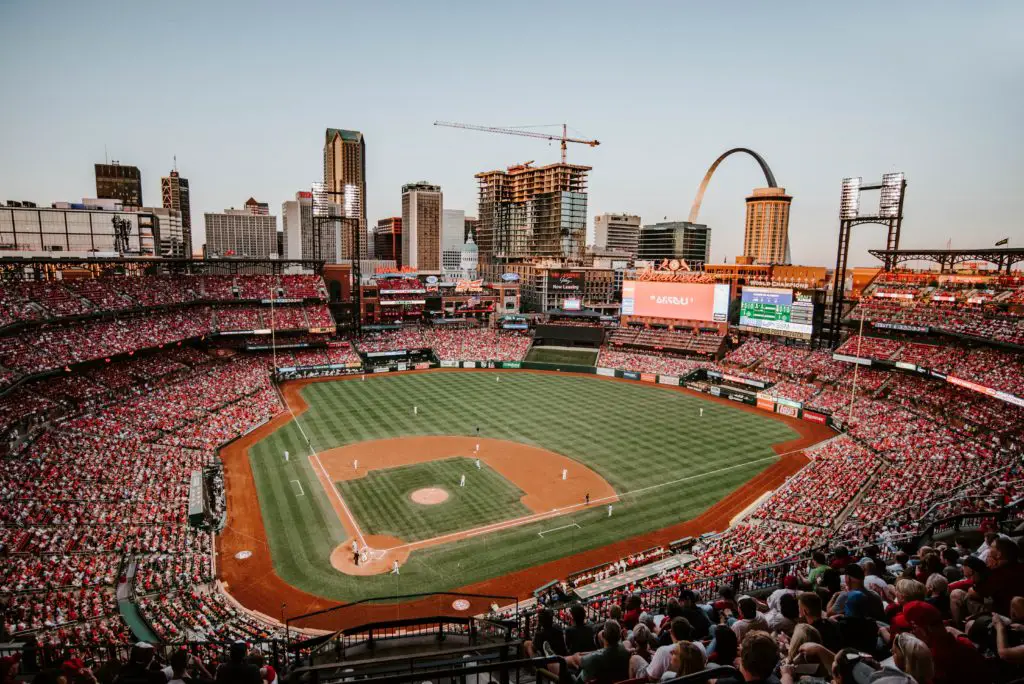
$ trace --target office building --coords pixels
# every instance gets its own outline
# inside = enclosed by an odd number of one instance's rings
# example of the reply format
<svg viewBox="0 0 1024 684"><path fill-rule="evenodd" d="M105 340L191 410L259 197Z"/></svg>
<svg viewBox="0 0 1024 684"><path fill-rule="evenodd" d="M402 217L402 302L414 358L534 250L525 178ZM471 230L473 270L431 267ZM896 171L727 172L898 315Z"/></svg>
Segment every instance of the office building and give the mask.
<svg viewBox="0 0 1024 684"><path fill-rule="evenodd" d="M456 271L460 270L462 250L466 242L465 227L465 211L444 209L443 213L441 239L442 259L442 268L446 271Z"/></svg>
<svg viewBox="0 0 1024 684"><path fill-rule="evenodd" d="M66 256L83 258L129 256L180 258L185 255L181 216L168 210L131 207L125 208L121 200L109 199L84 199L80 202L55 202L48 208L41 208L30 202L9 201L0 210L0 253L6 256L24 257Z"/></svg>
<svg viewBox="0 0 1024 684"><path fill-rule="evenodd" d="M785 193L785 187L754 188L752 195L746 198L746 217L743 256L753 259L755 264L789 264L791 260L788 233L789 214L792 197Z"/></svg>
<svg viewBox="0 0 1024 684"><path fill-rule="evenodd" d="M607 213L594 217L595 233L594 247L603 250L611 250L628 253L634 258L637 256L641 221L639 216L624 214L614 214Z"/></svg>
<svg viewBox="0 0 1024 684"><path fill-rule="evenodd" d="M253 215L258 215L265 216L269 215L269 204L265 202L260 202L251 197L245 202L244 206L246 211Z"/></svg>
<svg viewBox="0 0 1024 684"><path fill-rule="evenodd" d="M220 213L205 213L204 217L206 241L205 250L207 257L277 258L277 220L275 216L256 214L248 209L240 210L230 209Z"/></svg>
<svg viewBox="0 0 1024 684"><path fill-rule="evenodd" d="M180 176L176 169L171 171L169 176L161 178L162 202L163 208L171 211L178 212L181 218L184 233L185 245L185 256L189 258L193 255L192 248L192 228L190 208L190 193L188 180Z"/></svg>
<svg viewBox="0 0 1024 684"><path fill-rule="evenodd" d="M658 261L666 259L685 260L692 269L700 269L710 258L711 230L706 225L687 222L663 222L644 226L639 234L638 255L639 260Z"/></svg>
<svg viewBox="0 0 1024 684"><path fill-rule="evenodd" d="M365 201L366 193L365 140L361 132L341 129L328 128L325 135L323 173L325 189L329 201L338 204L342 207L343 216L349 219L357 219L360 244L360 256L365 258L368 252L368 228ZM347 225L342 236L341 254L344 259L351 258L354 247L351 228Z"/></svg>
<svg viewBox="0 0 1024 684"><path fill-rule="evenodd" d="M115 160L113 163L94 164L97 198L120 200L124 207L143 207L141 175L139 168L135 166L122 165Z"/></svg>
<svg viewBox="0 0 1024 684"><path fill-rule="evenodd" d="M441 272L441 229L443 206L441 187L423 181L402 186L402 264L421 272Z"/></svg>
<svg viewBox="0 0 1024 684"><path fill-rule="evenodd" d="M403 265L402 256L402 217L389 217L378 220L374 235L374 258L380 260L393 260L399 268Z"/></svg>
<svg viewBox="0 0 1024 684"><path fill-rule="evenodd" d="M539 167L524 164L477 174L479 219L476 240L480 253L481 266L486 278L501 273L501 264L531 259L583 260L586 237L587 175L591 167L562 163Z"/></svg>

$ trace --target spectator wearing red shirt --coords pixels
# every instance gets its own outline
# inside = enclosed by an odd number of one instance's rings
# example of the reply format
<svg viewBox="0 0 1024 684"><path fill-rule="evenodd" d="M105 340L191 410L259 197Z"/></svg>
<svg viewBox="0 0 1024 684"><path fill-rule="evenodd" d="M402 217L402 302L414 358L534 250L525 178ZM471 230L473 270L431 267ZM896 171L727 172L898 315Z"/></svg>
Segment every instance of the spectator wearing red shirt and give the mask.
<svg viewBox="0 0 1024 684"><path fill-rule="evenodd" d="M927 645L931 651L935 667L935 675L934 684L960 684L966 682L973 684L989 684L993 681L989 666L982 655L968 638L948 631L943 624L940 612L933 606L922 601L912 601L905 606L903 612L915 635Z"/></svg>
<svg viewBox="0 0 1024 684"><path fill-rule="evenodd" d="M830 562L830 567L836 570L841 571L845 569L848 565L855 563L856 559L850 555L849 550L844 546L837 546L834 551L834 556Z"/></svg>
<svg viewBox="0 0 1024 684"><path fill-rule="evenodd" d="M1015 596L1024 595L1024 567L1019 562L1019 546L1009 538L999 537L993 542L986 562L989 572L985 578L976 582L974 587L967 594L973 598L984 600L991 599L991 610L1002 615L1008 615L1011 601Z"/></svg>

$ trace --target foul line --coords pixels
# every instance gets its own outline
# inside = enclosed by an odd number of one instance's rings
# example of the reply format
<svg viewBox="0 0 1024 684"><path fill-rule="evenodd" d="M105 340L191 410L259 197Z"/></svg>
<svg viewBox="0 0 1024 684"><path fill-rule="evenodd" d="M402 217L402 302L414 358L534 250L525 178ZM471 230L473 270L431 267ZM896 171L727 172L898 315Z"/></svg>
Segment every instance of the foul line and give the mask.
<svg viewBox="0 0 1024 684"><path fill-rule="evenodd" d="M306 442L308 448L310 452L310 460L315 459L318 466L323 474L327 484L326 488L330 490L340 504L349 520L362 547L367 546L359 525L331 480L308 436L302 426L289 401L286 398L285 403L295 423Z"/></svg>
<svg viewBox="0 0 1024 684"><path fill-rule="evenodd" d="M451 540L471 538L484 534L520 526L558 516L570 511L574 511L620 500L619 494L591 500L589 504L581 503L559 508L555 508L547 512L533 514L476 528L451 533L432 538L390 547L384 551L408 549L412 550L423 547L436 545ZM804 450L796 449L791 451L721 468L623 493L622 497L634 495L728 471L772 460L780 460L783 456Z"/></svg>
<svg viewBox="0 0 1024 684"><path fill-rule="evenodd" d="M573 528L581 529L581 527L578 523L574 522L573 523L548 530L539 531L537 535L543 538L544 534L547 534L559 531L564 529Z"/></svg>

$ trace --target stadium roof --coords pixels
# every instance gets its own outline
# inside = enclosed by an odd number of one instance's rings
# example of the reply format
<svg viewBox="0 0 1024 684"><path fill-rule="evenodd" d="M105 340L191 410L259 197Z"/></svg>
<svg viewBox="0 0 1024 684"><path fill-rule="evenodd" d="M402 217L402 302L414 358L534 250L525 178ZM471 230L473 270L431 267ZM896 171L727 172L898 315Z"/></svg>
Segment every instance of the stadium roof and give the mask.
<svg viewBox="0 0 1024 684"><path fill-rule="evenodd" d="M927 261L939 264L942 271L949 269L959 263L978 261L983 261L997 265L998 270L1009 272L1014 264L1024 262L1024 248L994 247L992 248L954 250L950 249L938 249L912 250L908 249L892 250L869 250L869 253L886 263L890 263L895 266L901 263L916 261Z"/></svg>

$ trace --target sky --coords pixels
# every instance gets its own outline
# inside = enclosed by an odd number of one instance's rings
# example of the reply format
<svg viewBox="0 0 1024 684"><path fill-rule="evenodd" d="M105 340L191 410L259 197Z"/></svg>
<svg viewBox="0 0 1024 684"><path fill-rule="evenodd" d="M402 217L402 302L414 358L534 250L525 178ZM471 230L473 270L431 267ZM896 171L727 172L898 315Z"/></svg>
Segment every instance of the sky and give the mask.
<svg viewBox="0 0 1024 684"><path fill-rule="evenodd" d="M902 247L986 247L1008 236L1012 247L1024 244L1020 207L1024 170L1024 2L717 2L668 1L367 2L113 1L0 0L0 200L74 201L95 195L93 164L109 158L141 167L145 204L160 205L160 178L176 165L190 182L195 245L203 243L203 213L241 206L250 195L270 203L272 213L322 176L322 146L326 127L357 129L366 135L368 221L400 213L401 184L423 179L442 186L445 207L476 215L475 173L533 159L537 165L559 161L557 142L433 127L435 119L503 127L561 124L602 143L598 148L570 145L569 162L591 165L588 225L600 212L638 213L645 223L686 219L700 180L719 153L739 145L759 151L793 199L790 227L793 263L834 265L841 178L856 175L873 182L889 171L904 171L908 180ZM732 261L742 251L744 197L765 181L753 159L735 154L720 166L708 188L699 220L712 226L712 262ZM850 265L875 265L867 249L884 247L884 228L864 225L855 232Z"/></svg>

